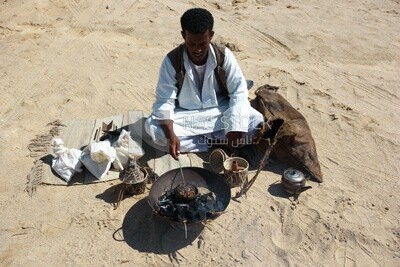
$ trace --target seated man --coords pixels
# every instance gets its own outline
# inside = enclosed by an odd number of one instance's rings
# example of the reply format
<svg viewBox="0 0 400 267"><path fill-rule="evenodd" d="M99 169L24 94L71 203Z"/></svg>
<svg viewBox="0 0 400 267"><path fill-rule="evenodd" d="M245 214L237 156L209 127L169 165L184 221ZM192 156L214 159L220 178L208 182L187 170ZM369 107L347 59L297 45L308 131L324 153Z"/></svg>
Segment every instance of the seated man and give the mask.
<svg viewBox="0 0 400 267"><path fill-rule="evenodd" d="M180 152L202 152L207 150L210 144L210 140L225 140L229 151L233 152L233 148L250 140L263 120L263 116L250 106L246 81L238 64L233 54L228 48L220 49L211 42L213 35L213 17L209 11L199 8L194 8L186 11L181 18L182 36L184 40L184 44L169 53L162 62L156 92L156 99L151 116L146 120L145 127L146 131L157 145L165 146L173 158L178 159ZM216 70L220 63L225 74L221 79ZM218 62L223 55L223 63ZM180 65L181 69L177 69L176 65Z"/></svg>

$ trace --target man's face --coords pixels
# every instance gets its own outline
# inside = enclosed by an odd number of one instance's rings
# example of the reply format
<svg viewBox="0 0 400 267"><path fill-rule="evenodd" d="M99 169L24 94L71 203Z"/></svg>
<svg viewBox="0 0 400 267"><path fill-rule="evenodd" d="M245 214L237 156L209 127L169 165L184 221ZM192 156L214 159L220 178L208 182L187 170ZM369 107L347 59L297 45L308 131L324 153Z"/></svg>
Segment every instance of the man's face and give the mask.
<svg viewBox="0 0 400 267"><path fill-rule="evenodd" d="M185 41L185 43L188 53L190 59L194 64L198 65L202 65L206 63L208 54L209 45L213 36L214 32L212 31L207 30L206 32L199 34L195 34L188 32L190 31L184 30L186 31L182 31L182 35Z"/></svg>

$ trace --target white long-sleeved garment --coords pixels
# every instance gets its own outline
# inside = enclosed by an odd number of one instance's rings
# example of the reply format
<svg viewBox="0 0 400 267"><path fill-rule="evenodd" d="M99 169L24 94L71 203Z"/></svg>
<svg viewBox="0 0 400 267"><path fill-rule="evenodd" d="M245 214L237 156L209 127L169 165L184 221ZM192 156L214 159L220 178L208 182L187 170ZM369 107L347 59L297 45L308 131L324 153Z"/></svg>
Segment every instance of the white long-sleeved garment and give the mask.
<svg viewBox="0 0 400 267"><path fill-rule="evenodd" d="M157 122L159 120L174 120L174 132L179 137L187 137L212 133L222 130L225 134L231 131L247 132L252 129L256 128L263 119L262 115L251 107L248 98L248 91L246 81L238 64L232 52L227 48L225 48L225 56L223 66L227 76L226 81L229 94L229 98L226 97L219 87L214 71L217 64L215 53L212 46L210 44L203 84L201 91L197 88L195 80L194 72L185 49L183 57L186 72L181 90L177 97L177 81L175 77L176 72L169 58L166 56L161 65L159 79L156 89L156 101L153 106L153 112L146 122L146 129L155 142L164 136ZM175 106L178 100L179 106Z"/></svg>

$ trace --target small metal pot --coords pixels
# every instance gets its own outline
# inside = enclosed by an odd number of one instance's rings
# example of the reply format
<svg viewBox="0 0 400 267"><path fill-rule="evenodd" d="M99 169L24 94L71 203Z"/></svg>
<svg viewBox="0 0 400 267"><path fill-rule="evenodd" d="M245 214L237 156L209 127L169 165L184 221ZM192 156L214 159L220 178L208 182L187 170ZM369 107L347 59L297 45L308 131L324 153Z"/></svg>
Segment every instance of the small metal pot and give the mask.
<svg viewBox="0 0 400 267"><path fill-rule="evenodd" d="M185 183L180 183L174 190L174 197L177 202L183 203L191 201L195 199L198 195L198 189L195 185L188 183L183 182Z"/></svg>
<svg viewBox="0 0 400 267"><path fill-rule="evenodd" d="M304 174L300 171L296 169L290 168L286 170L285 170L283 174L281 179L281 183L284 187L285 191L289 193L290 194L297 194L301 192L305 189L306 180L307 180Z"/></svg>

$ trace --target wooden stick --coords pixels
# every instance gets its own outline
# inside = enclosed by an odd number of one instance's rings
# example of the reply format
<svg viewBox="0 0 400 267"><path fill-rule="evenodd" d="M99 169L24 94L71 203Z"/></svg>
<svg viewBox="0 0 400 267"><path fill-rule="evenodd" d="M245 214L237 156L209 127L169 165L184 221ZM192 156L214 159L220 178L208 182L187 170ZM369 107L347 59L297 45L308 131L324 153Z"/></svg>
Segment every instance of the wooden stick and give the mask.
<svg viewBox="0 0 400 267"><path fill-rule="evenodd" d="M239 192L236 193L235 197L233 197L233 200L236 200L242 196L242 195L247 193L247 192L253 184L261 171L264 167L268 160L270 154L273 148L277 141L277 137L276 139L274 136L273 141L271 145L271 139L268 139L269 145L262 159L261 159L259 167L256 173L250 181L245 183ZM281 127L280 127L277 132L275 136L278 136Z"/></svg>

